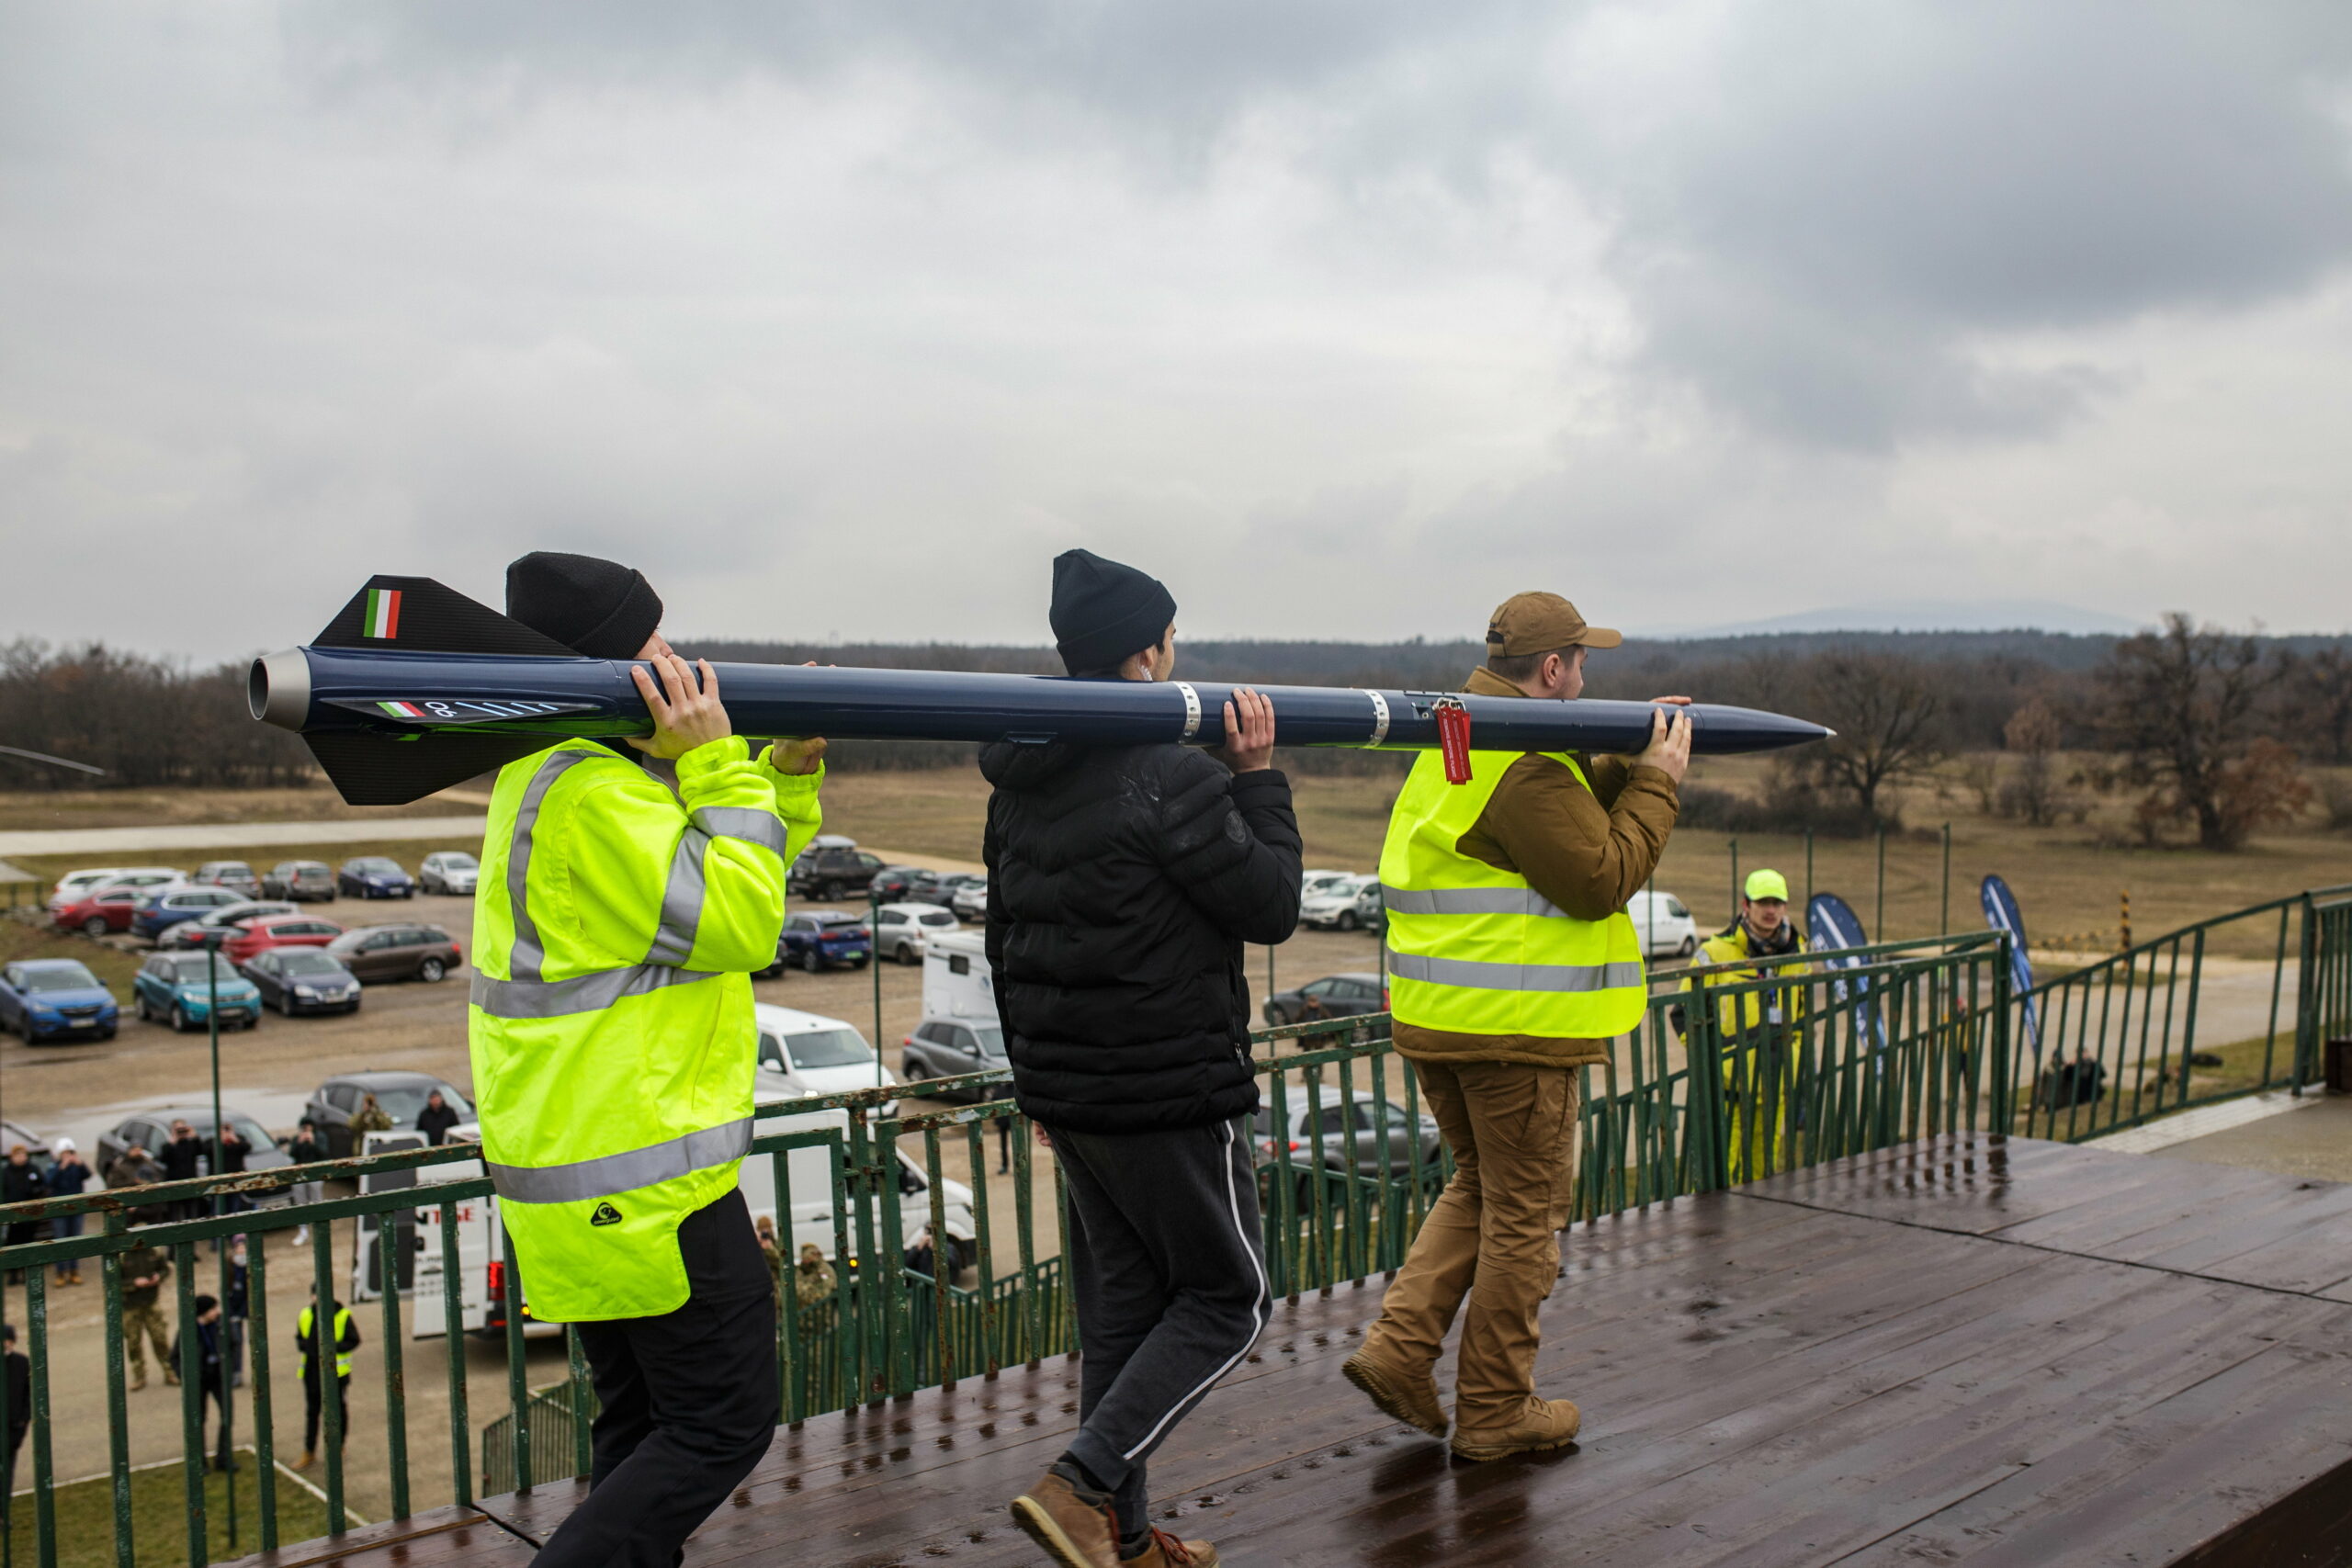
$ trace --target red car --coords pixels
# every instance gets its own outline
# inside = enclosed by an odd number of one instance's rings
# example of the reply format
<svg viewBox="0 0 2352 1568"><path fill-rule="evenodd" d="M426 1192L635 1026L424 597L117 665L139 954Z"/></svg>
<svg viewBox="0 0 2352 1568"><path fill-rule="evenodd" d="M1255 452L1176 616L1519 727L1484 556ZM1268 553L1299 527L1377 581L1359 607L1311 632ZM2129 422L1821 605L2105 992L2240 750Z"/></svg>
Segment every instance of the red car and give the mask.
<svg viewBox="0 0 2352 1568"><path fill-rule="evenodd" d="M58 908L53 918L60 929L77 929L93 937L129 931L145 889L125 886L105 887Z"/></svg>
<svg viewBox="0 0 2352 1568"><path fill-rule="evenodd" d="M296 946L325 946L345 932L342 926L312 916L298 914L255 918L241 923L222 944L221 950L233 964L242 965L260 953L275 948Z"/></svg>

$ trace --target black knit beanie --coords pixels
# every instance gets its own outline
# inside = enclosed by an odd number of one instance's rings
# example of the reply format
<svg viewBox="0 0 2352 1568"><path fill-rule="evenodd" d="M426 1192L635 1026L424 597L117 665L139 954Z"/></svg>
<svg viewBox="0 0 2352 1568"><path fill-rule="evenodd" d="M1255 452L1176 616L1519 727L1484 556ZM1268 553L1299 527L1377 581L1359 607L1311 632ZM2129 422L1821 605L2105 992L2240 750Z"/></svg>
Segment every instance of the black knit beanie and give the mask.
<svg viewBox="0 0 2352 1568"><path fill-rule="evenodd" d="M1105 559L1083 549L1070 549L1055 558L1049 621L1067 669L1073 674L1112 669L1135 653L1157 647L1174 618L1177 605L1164 584L1136 569Z"/></svg>
<svg viewBox="0 0 2352 1568"><path fill-rule="evenodd" d="M607 560L564 552L535 551L511 563L506 573L507 615L591 658L632 660L661 624L662 603L640 572Z"/></svg>

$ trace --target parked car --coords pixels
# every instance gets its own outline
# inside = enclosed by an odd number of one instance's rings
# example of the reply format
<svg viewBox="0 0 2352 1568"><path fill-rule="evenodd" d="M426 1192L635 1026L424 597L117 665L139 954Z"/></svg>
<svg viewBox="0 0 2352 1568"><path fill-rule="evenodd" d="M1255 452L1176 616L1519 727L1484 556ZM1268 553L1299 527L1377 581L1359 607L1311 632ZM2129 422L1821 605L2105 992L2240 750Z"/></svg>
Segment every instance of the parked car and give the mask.
<svg viewBox="0 0 2352 1568"><path fill-rule="evenodd" d="M1361 929L1378 931L1385 926L1385 912L1377 876L1363 875L1334 883L1313 895L1302 897L1300 922L1320 929L1351 931Z"/></svg>
<svg viewBox="0 0 2352 1568"><path fill-rule="evenodd" d="M1271 1027L1385 1010L1387 1002L1381 978L1377 974L1358 972L1329 976L1310 982L1295 989L1270 995L1262 1004L1263 1018Z"/></svg>
<svg viewBox="0 0 2352 1568"><path fill-rule="evenodd" d="M956 888L949 907L960 919L977 922L986 919L989 881L985 874L971 876Z"/></svg>
<svg viewBox="0 0 2352 1568"><path fill-rule="evenodd" d="M202 918L215 911L251 901L243 895L227 886L190 885L160 888L141 897L130 926L134 931L153 941L174 926Z"/></svg>
<svg viewBox="0 0 2352 1568"><path fill-rule="evenodd" d="M242 964L263 951L278 946L325 946L343 934L345 928L334 922L306 915L256 917L241 923L218 948L235 964Z"/></svg>
<svg viewBox="0 0 2352 1568"><path fill-rule="evenodd" d="M926 932L959 929L956 915L931 904L908 902L881 905L875 912L874 950L902 965L920 964L925 952Z"/></svg>
<svg viewBox="0 0 2352 1568"><path fill-rule="evenodd" d="M315 901L334 901L337 884L334 872L322 863L312 861L290 861L278 863L261 879L261 896L265 898L301 902Z"/></svg>
<svg viewBox="0 0 2352 1568"><path fill-rule="evenodd" d="M1302 872L1301 884L1303 897L1329 890L1339 883L1355 881L1359 874L1324 869L1311 869Z"/></svg>
<svg viewBox="0 0 2352 1568"><path fill-rule="evenodd" d="M1423 1172L1434 1168L1440 1157L1441 1130L1431 1115L1408 1116L1404 1107L1358 1089L1344 1097L1333 1088L1312 1108L1303 1091L1294 1091L1287 1100L1287 1127L1278 1136L1274 1105L1266 1103L1252 1117L1253 1149L1260 1171L1270 1186L1285 1151L1296 1179L1293 1200L1303 1207L1312 1203L1316 1170L1343 1178L1351 1168L1349 1130L1354 1127L1354 1172L1363 1177L1406 1177L1413 1173L1417 1157ZM1271 1212L1273 1195L1270 1189L1264 1197Z"/></svg>
<svg viewBox="0 0 2352 1568"><path fill-rule="evenodd" d="M441 927L426 925L388 925L355 928L341 934L327 944L327 952L363 981L417 979L435 984L463 964L459 947Z"/></svg>
<svg viewBox="0 0 2352 1568"><path fill-rule="evenodd" d="M922 874L921 868L902 865L884 865L875 872L866 890L869 897L875 897L886 902L901 900L914 878Z"/></svg>
<svg viewBox="0 0 2352 1568"><path fill-rule="evenodd" d="M22 960L0 967L0 1029L21 1034L28 1044L61 1039L112 1039L118 1032L119 1008L109 990L81 963L73 959Z"/></svg>
<svg viewBox="0 0 2352 1568"><path fill-rule="evenodd" d="M788 915L781 932L778 964L795 962L810 974L837 964L863 967L871 960L873 950L871 936L862 918L842 911L813 910Z"/></svg>
<svg viewBox="0 0 2352 1568"><path fill-rule="evenodd" d="M259 879L248 863L238 861L217 861L203 863L189 880L196 884L223 887L238 892L246 899L257 898L260 887Z"/></svg>
<svg viewBox="0 0 2352 1568"><path fill-rule="evenodd" d="M424 1108L429 1094L437 1089L463 1123L474 1120L475 1111L469 1097L447 1080L427 1073L401 1070L373 1070L341 1074L322 1081L305 1103L302 1115L315 1123L332 1157L345 1157L355 1152L351 1122L368 1095L375 1095L379 1108L390 1117L396 1128L413 1129L417 1113Z"/></svg>
<svg viewBox="0 0 2352 1568"><path fill-rule="evenodd" d="M913 878L904 897L906 902L933 905L944 908L951 908L956 892L967 883L977 879L974 874L929 871L922 871Z"/></svg>
<svg viewBox="0 0 2352 1568"><path fill-rule="evenodd" d="M218 948L243 921L266 916L299 914L295 904L281 900L239 901L215 909L197 919L172 925L157 939L158 949L186 951L205 947Z"/></svg>
<svg viewBox="0 0 2352 1568"><path fill-rule="evenodd" d="M209 1174L211 1142L215 1123L210 1104L167 1106L131 1113L99 1135L94 1168L103 1171L129 1147L137 1144L154 1156L170 1138L173 1122L185 1120L205 1146L198 1174ZM284 1168L294 1163L278 1143L252 1115L232 1107L223 1107L222 1119L249 1145L244 1163L247 1172ZM257 1196L254 1201L266 1207L291 1201L291 1190L280 1189L277 1192Z"/></svg>
<svg viewBox="0 0 2352 1568"><path fill-rule="evenodd" d="M59 929L76 930L93 937L130 931L143 892L138 887L111 886L82 893L54 910L52 919Z"/></svg>
<svg viewBox="0 0 2352 1568"><path fill-rule="evenodd" d="M168 867L118 867L79 870L68 873L55 885L46 905L53 912L105 887L124 885L141 888L182 881L181 874Z"/></svg>
<svg viewBox="0 0 2352 1568"><path fill-rule="evenodd" d="M759 1037L755 1099L763 1101L792 1095L824 1095L879 1087L898 1087L899 1081L858 1031L846 1021L770 1004L755 1004L753 1011ZM880 1106L880 1116L897 1116L899 1104L895 1097Z"/></svg>
<svg viewBox="0 0 2352 1568"><path fill-rule="evenodd" d="M418 881L424 892L445 895L470 895L476 890L479 870L478 857L465 851L443 851L428 854L420 867Z"/></svg>
<svg viewBox="0 0 2352 1568"><path fill-rule="evenodd" d="M1627 908L1646 956L1692 956L1700 943L1694 919L1683 902L1670 893L1649 888L1634 894Z"/></svg>
<svg viewBox="0 0 2352 1568"><path fill-rule="evenodd" d="M902 1043L902 1066L905 1082L914 1093L933 1093L920 1087L925 1080L1005 1069L1009 1066L1001 1029L996 1022L964 1018L927 1017ZM1009 1087L1001 1086L934 1095L944 1099L961 1098L967 1104L1010 1096Z"/></svg>
<svg viewBox="0 0 2352 1568"><path fill-rule="evenodd" d="M410 898L415 895L416 883L398 863L385 856L357 857L345 862L336 874L336 893L362 898Z"/></svg>
<svg viewBox="0 0 2352 1568"><path fill-rule="evenodd" d="M210 951L181 953L159 953L149 957L133 980L133 1010L141 1020L166 1021L177 1032L205 1025L217 987L221 1026L250 1029L257 1023L260 1009L259 993L253 982L238 973L232 962ZM217 980L210 971L211 965L218 965Z"/></svg>
<svg viewBox="0 0 2352 1568"><path fill-rule="evenodd" d="M864 897L885 864L877 855L840 844L811 844L787 869L787 890L825 902L854 895Z"/></svg>
<svg viewBox="0 0 2352 1568"><path fill-rule="evenodd" d="M304 946L266 949L239 969L255 987L264 1006L272 1007L288 1018L300 1013L354 1013L361 1007L361 982L328 949Z"/></svg>

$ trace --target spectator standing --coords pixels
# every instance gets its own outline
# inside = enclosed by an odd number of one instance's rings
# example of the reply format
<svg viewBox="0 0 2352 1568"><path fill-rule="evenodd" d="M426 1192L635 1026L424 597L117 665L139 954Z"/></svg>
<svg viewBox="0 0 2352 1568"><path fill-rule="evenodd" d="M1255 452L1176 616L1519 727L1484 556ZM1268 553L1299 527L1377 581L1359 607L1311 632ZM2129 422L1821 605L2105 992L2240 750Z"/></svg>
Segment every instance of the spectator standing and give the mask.
<svg viewBox="0 0 2352 1568"><path fill-rule="evenodd" d="M936 1251L933 1231L927 1224L903 1254L903 1266L908 1270L933 1279L937 1279Z"/></svg>
<svg viewBox="0 0 2352 1568"><path fill-rule="evenodd" d="M105 1185L110 1191L153 1185L164 1178L163 1168L142 1145L133 1144L109 1166L105 1175ZM128 1217L132 1224L157 1224L166 1216L161 1205L131 1206Z"/></svg>
<svg viewBox="0 0 2352 1568"><path fill-rule="evenodd" d="M223 1316L227 1331L232 1388L243 1385L243 1352L247 1320L249 1315L249 1265L246 1235L239 1235L232 1239L229 1276L224 1293Z"/></svg>
<svg viewBox="0 0 2352 1568"><path fill-rule="evenodd" d="M328 1159L328 1153L313 1121L305 1118L300 1124L298 1133L287 1148L290 1158L295 1165L311 1164ZM323 1195L322 1183L313 1181L297 1184L292 1190L292 1201L300 1206L319 1202ZM292 1242L298 1247L309 1241L310 1225L306 1223L299 1226Z"/></svg>
<svg viewBox="0 0 2352 1568"><path fill-rule="evenodd" d="M794 1280L796 1302L803 1331L812 1333L829 1320L837 1296L838 1281L836 1274L815 1243L801 1246Z"/></svg>
<svg viewBox="0 0 2352 1568"><path fill-rule="evenodd" d="M419 1111L415 1122L416 1129L426 1135L430 1145L437 1146L444 1144L450 1130L459 1123L460 1118L455 1109L447 1104L441 1091L436 1089L429 1093L424 1106Z"/></svg>
<svg viewBox="0 0 2352 1568"><path fill-rule="evenodd" d="M992 784L983 852L989 872L985 940L1019 1109L1046 1130L1068 1186L1069 1273L1083 1348L1078 1432L1043 1477L1012 1503L1016 1520L1061 1564L1215 1562L1208 1542L1174 1540L1149 1524L1146 1469L1150 1454L1258 1338L1271 1313L1248 1119L1261 1104L1248 1047L1250 994L1243 976L1243 942L1279 943L1293 934L1300 907L1300 840L1287 779L1272 766L1276 717L1267 698L1242 687L1223 710L1225 748L989 744L979 768ZM1132 568L1071 549L1055 559L1050 622L1071 675L1164 682L1175 668L1175 603L1164 585Z"/></svg>
<svg viewBox="0 0 2352 1568"><path fill-rule="evenodd" d="M359 1110L353 1114L350 1124L353 1139L352 1154L359 1154L362 1140L367 1133L394 1130L395 1123L390 1114L382 1109L373 1093L365 1093Z"/></svg>
<svg viewBox="0 0 2352 1568"><path fill-rule="evenodd" d="M43 1169L30 1160L29 1148L20 1143L10 1147L5 1166L0 1166L0 1203L9 1204L43 1200L49 1194ZM6 1229L4 1242L10 1246L24 1245L42 1239L46 1223L35 1220L12 1222ZM6 1281L12 1284L21 1282L22 1269L10 1269Z"/></svg>
<svg viewBox="0 0 2352 1568"><path fill-rule="evenodd" d="M16 1348L17 1332L13 1325L0 1324L0 1393L6 1393L5 1460L0 1460L0 1539L7 1532L17 1457L29 1427L32 1414L29 1359Z"/></svg>
<svg viewBox="0 0 2352 1568"><path fill-rule="evenodd" d="M298 1316L296 1331L305 1402L304 1454L294 1469L307 1469L315 1462L327 1381L325 1364L332 1359L334 1396L340 1418L338 1448L349 1435L350 1416L347 1396L353 1353L362 1341L352 1313L330 1296L322 1314L314 1285L311 1301Z"/></svg>
<svg viewBox="0 0 2352 1568"><path fill-rule="evenodd" d="M214 1468L225 1473L232 1469L226 1335L221 1306L214 1297L205 1294L194 1297L198 1426L198 1443L201 1447L206 1402L211 1402L218 1422L219 1431ZM183 1348L179 1337L175 1335L171 1348L172 1366L180 1366Z"/></svg>
<svg viewBox="0 0 2352 1568"><path fill-rule="evenodd" d="M197 1136L190 1123L184 1120L175 1120L172 1124L171 1136L158 1155L165 1180L175 1182L195 1179L201 1174L208 1151L205 1142ZM171 1204L172 1217L184 1220L202 1217L205 1203L200 1200L181 1199Z"/></svg>
<svg viewBox="0 0 2352 1568"><path fill-rule="evenodd" d="M171 1335L167 1332L159 1303L161 1286L172 1272L172 1263L164 1248L141 1245L121 1254L122 1324L125 1343L133 1373L133 1392L146 1386L145 1344L152 1343L167 1385L176 1385L182 1381L169 1353Z"/></svg>
<svg viewBox="0 0 2352 1568"><path fill-rule="evenodd" d="M46 1176L51 1198L68 1198L82 1195L96 1175L81 1158L76 1145L70 1136L57 1139L52 1163ZM53 1238L63 1239L81 1235L84 1217L77 1213L54 1216L50 1223ZM61 1259L55 1267L57 1280L63 1285L80 1285L83 1281L78 1259Z"/></svg>
<svg viewBox="0 0 2352 1568"><path fill-rule="evenodd" d="M765 1214L757 1217L754 1227L757 1240L771 1277L773 1295L776 1308L781 1313L785 1262L773 1217Z"/></svg>

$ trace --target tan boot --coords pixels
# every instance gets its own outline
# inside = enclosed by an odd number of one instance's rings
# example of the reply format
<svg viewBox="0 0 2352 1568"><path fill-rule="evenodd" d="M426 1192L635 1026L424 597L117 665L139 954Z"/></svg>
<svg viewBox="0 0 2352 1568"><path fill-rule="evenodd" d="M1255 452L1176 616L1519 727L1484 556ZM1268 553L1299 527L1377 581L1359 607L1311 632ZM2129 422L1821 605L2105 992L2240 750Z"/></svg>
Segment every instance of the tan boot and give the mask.
<svg viewBox="0 0 2352 1568"><path fill-rule="evenodd" d="M179 1386L183 1381L175 1370L166 1368L164 1374L164 1381L167 1386Z"/></svg>
<svg viewBox="0 0 2352 1568"><path fill-rule="evenodd" d="M145 1371L143 1366L135 1370L134 1380L130 1385L130 1391L134 1392L143 1390L147 1384Z"/></svg>
<svg viewBox="0 0 2352 1568"><path fill-rule="evenodd" d="M1042 1480L1012 1502L1012 1512L1016 1522L1064 1568L1117 1568L1115 1519L1109 1504L1091 1505L1062 1477L1048 1471Z"/></svg>
<svg viewBox="0 0 2352 1568"><path fill-rule="evenodd" d="M1124 1568L1217 1568L1220 1559L1216 1547L1208 1541L1200 1540L1182 1540L1154 1528L1150 1533L1150 1543L1141 1556L1123 1560Z"/></svg>
<svg viewBox="0 0 2352 1568"><path fill-rule="evenodd" d="M1453 1455L1465 1461L1481 1461L1502 1458L1514 1453L1549 1450L1564 1447L1575 1439L1580 1428L1580 1412L1571 1401L1531 1399L1518 1421L1500 1426L1457 1427L1451 1445Z"/></svg>
<svg viewBox="0 0 2352 1568"><path fill-rule="evenodd" d="M1446 1437L1448 1423L1433 1378L1426 1368L1417 1375L1373 1357L1369 1350L1360 1349L1343 1363L1342 1374L1385 1415L1439 1438Z"/></svg>
<svg viewBox="0 0 2352 1568"><path fill-rule="evenodd" d="M315 1462L315 1455L313 1451L306 1450L300 1461L291 1467L297 1472L310 1469Z"/></svg>

